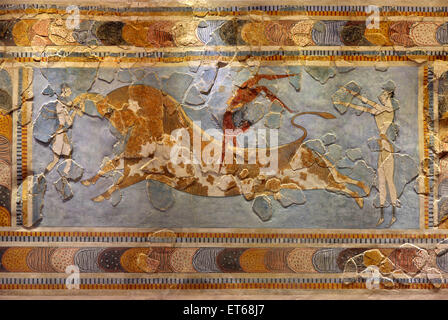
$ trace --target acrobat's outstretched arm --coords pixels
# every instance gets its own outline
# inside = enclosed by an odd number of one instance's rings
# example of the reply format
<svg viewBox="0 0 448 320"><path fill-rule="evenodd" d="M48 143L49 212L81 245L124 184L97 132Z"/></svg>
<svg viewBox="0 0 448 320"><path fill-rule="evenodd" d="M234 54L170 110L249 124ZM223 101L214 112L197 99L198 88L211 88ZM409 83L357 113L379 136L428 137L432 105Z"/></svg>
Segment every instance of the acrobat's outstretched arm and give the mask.
<svg viewBox="0 0 448 320"><path fill-rule="evenodd" d="M375 109L369 108L364 106L358 105L352 103L346 102L336 101L335 103L348 107L361 111L369 113L374 115L378 114L378 111Z"/></svg>
<svg viewBox="0 0 448 320"><path fill-rule="evenodd" d="M356 92L353 91L344 87L341 87L345 90L351 94L365 104L366 104L372 107L373 109L374 110L360 106L359 107L367 109L372 111L361 110L375 115L381 113L385 111L389 111L385 107L361 95L360 93ZM359 110L359 109L360 108L356 109Z"/></svg>
<svg viewBox="0 0 448 320"><path fill-rule="evenodd" d="M377 103L363 96L359 93L351 90L343 86L341 88L345 90L351 94L355 97L357 98L362 102L369 105L374 108L377 106Z"/></svg>
<svg viewBox="0 0 448 320"><path fill-rule="evenodd" d="M257 87L266 94L266 96L271 102L278 101L282 107L291 113L293 113L293 110L291 109L284 103L273 93L266 87L264 86Z"/></svg>

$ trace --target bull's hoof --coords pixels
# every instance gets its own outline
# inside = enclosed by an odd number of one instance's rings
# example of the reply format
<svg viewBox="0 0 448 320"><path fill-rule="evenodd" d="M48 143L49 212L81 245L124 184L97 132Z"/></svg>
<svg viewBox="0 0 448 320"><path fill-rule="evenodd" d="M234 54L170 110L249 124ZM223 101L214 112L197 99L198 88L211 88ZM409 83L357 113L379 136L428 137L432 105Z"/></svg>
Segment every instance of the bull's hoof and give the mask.
<svg viewBox="0 0 448 320"><path fill-rule="evenodd" d="M92 198L92 201L97 202L101 202L105 200L105 197L103 195L99 195L99 196Z"/></svg>
<svg viewBox="0 0 448 320"><path fill-rule="evenodd" d="M88 179L80 181L84 186L88 186L93 185L97 182L97 179L93 179L91 178L89 179Z"/></svg>
<svg viewBox="0 0 448 320"><path fill-rule="evenodd" d="M81 181L80 181L82 185L87 186L89 186L93 183L89 180L83 180Z"/></svg>
<svg viewBox="0 0 448 320"><path fill-rule="evenodd" d="M358 198L355 198L355 200L357 204L361 209L363 208L364 200L364 199L360 197L356 197Z"/></svg>
<svg viewBox="0 0 448 320"><path fill-rule="evenodd" d="M364 192L367 197L370 193L370 191L371 191L369 186L368 186L363 183L362 185L362 189Z"/></svg>

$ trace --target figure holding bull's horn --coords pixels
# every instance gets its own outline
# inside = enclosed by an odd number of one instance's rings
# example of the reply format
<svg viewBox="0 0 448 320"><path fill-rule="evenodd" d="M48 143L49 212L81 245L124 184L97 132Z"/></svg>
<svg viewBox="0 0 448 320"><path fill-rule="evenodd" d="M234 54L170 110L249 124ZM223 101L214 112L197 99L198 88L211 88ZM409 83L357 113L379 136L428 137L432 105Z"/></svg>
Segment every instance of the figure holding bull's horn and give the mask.
<svg viewBox="0 0 448 320"><path fill-rule="evenodd" d="M50 111L55 113L55 117L57 122L57 130L52 134L51 145L51 149L53 152L53 160L46 166L44 173L50 172L59 161L61 157L70 159L72 151L72 146L68 134L69 129L72 127L76 112L73 112L72 105L68 98L71 94L71 90L69 86L64 83L61 87L61 93L57 100L55 107L55 111Z"/></svg>
<svg viewBox="0 0 448 320"><path fill-rule="evenodd" d="M81 116L85 113L89 114L89 110L86 109L86 101L90 100L95 103L104 97L97 94L85 93L78 96L71 102L72 91L67 84L61 84L61 92L56 101L51 108L44 107L46 112L45 114L41 114L40 116L47 120L56 122L56 130L51 134L50 143L53 154L53 160L46 166L44 173L47 174L54 168L61 158L66 159L71 159L73 148L70 140L70 129L72 128L76 115ZM70 171L71 161L68 161L64 171Z"/></svg>
<svg viewBox="0 0 448 320"><path fill-rule="evenodd" d="M383 90L378 99L381 103L377 103L363 96L358 92L344 86L340 88L358 99L365 105L359 105L346 101L335 101L333 103L371 114L375 120L379 134L378 143L379 147L379 151L377 172L381 214L377 224L377 226L381 225L384 221L384 211L387 195L389 193L392 209L392 216L389 227L396 222L396 207L402 207L397 197L397 193L394 181L394 147L387 134L388 130L394 122L395 112L398 108L398 101L394 98L395 84L391 81L387 81L382 88Z"/></svg>

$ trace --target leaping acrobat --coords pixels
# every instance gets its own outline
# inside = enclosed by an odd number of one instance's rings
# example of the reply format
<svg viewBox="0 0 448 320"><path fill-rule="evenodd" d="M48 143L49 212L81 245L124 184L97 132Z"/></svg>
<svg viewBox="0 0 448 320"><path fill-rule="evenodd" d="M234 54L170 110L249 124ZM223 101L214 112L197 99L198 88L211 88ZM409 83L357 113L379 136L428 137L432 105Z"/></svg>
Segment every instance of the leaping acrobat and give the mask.
<svg viewBox="0 0 448 320"><path fill-rule="evenodd" d="M236 146L236 139L237 135L246 131L254 124L247 120L235 125L234 118L235 111L239 110L257 98L262 91L271 102L278 102L282 108L294 115L290 123L303 131L303 135L299 139L301 144L306 139L307 133L306 129L295 122L295 119L304 114L316 115L326 119L334 119L335 116L326 112L306 112L296 113L271 91L266 86L257 84L262 80L275 80L299 75L297 74L267 75L269 74L257 74L242 84L237 90L235 94L227 102L228 107L223 117L223 126L222 124L223 134L222 161L224 158L226 143L232 138L233 145Z"/></svg>

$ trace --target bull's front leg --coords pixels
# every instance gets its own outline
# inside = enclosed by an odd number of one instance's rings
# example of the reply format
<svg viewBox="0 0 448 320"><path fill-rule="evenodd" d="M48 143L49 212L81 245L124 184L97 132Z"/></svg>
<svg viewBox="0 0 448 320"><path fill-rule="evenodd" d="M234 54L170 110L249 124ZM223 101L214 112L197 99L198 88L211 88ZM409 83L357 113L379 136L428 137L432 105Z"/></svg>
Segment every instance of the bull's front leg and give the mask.
<svg viewBox="0 0 448 320"><path fill-rule="evenodd" d="M120 189L119 185L118 184L114 184L105 191L105 192L100 195L93 198L92 197L92 201L97 202L101 202L107 199L110 199L111 195L116 191Z"/></svg>
<svg viewBox="0 0 448 320"><path fill-rule="evenodd" d="M123 160L121 157L117 157L113 159L106 162L100 169L97 174L90 178L85 180L82 180L81 183L86 186L89 186L96 183L99 179L108 173L115 170L120 169L123 167Z"/></svg>
<svg viewBox="0 0 448 320"><path fill-rule="evenodd" d="M96 202L101 202L107 199L110 199L111 195L116 191L123 189L140 182L146 179L146 175L142 172L138 171L136 172L132 171L132 168L137 167L141 167L142 159L127 159L124 164L124 168L123 175L111 186L103 193L96 197L91 199Z"/></svg>
<svg viewBox="0 0 448 320"><path fill-rule="evenodd" d="M96 202L101 202L105 200L110 198L114 192L128 187L142 181L146 179L146 176L142 175L141 176L137 176L129 177L123 176L114 184L110 187L103 193L100 195L91 199Z"/></svg>

